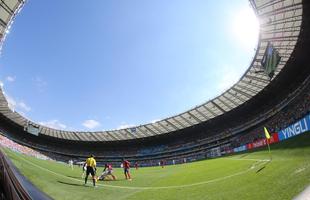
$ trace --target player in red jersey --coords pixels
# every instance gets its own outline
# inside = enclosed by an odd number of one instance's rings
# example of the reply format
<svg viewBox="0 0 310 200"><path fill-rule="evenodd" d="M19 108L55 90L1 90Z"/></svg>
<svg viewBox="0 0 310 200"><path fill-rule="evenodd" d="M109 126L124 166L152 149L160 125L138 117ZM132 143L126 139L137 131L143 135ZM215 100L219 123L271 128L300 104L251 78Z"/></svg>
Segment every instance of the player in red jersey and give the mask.
<svg viewBox="0 0 310 200"><path fill-rule="evenodd" d="M126 161L123 157L122 161L123 163L124 174L126 179L129 180L133 180L131 179L130 170L129 172L130 168L130 163L127 159Z"/></svg>
<svg viewBox="0 0 310 200"><path fill-rule="evenodd" d="M135 169L138 170L139 166L137 161L136 160L134 167L135 165Z"/></svg>
<svg viewBox="0 0 310 200"><path fill-rule="evenodd" d="M113 173L113 168L111 164L106 163L105 166L105 167L102 174L101 175L98 179L99 180L104 180L106 176L107 177L108 175L112 176L113 180L116 180L116 178L114 174Z"/></svg>

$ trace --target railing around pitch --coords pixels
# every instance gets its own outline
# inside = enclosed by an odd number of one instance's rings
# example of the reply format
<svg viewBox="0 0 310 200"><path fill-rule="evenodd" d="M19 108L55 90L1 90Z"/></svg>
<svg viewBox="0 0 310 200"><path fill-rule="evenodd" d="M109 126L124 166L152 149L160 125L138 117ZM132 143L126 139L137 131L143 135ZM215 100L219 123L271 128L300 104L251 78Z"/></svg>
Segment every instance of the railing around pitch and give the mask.
<svg viewBox="0 0 310 200"><path fill-rule="evenodd" d="M4 199L13 200L21 200L40 199L44 200L51 199L39 190L24 177L21 175L17 169L4 153L0 145L0 184L1 184L4 195Z"/></svg>

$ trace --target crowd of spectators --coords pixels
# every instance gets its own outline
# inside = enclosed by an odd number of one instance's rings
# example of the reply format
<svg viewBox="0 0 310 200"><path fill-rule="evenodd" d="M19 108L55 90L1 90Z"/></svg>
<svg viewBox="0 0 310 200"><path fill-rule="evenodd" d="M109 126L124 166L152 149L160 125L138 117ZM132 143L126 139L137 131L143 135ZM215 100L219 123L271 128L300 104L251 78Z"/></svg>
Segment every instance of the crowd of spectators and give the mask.
<svg viewBox="0 0 310 200"><path fill-rule="evenodd" d="M270 133L277 132L285 128L291 124L297 121L306 115L310 113L310 88L306 88L304 92L299 96L294 99L291 103L286 106L265 122L260 126L247 133L243 133L234 137L232 144L233 147L237 147L241 145L249 143L254 142L265 137L264 134L263 127L267 127Z"/></svg>
<svg viewBox="0 0 310 200"><path fill-rule="evenodd" d="M10 149L16 152L18 152L26 155L35 157L40 159L44 159L45 160L50 159L50 158L35 150L25 146L19 144L15 142L0 134L0 146L2 146Z"/></svg>

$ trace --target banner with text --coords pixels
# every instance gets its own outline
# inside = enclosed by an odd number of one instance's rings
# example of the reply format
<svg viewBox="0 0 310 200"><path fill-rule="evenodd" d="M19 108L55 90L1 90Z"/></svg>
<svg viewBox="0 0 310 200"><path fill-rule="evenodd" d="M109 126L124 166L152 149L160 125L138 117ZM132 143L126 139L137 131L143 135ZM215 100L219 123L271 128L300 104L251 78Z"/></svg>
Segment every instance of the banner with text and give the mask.
<svg viewBox="0 0 310 200"><path fill-rule="evenodd" d="M310 115L307 115L307 116L293 124L284 129L280 131L279 132L279 140L281 141L295 136L310 130L309 128L310 126Z"/></svg>

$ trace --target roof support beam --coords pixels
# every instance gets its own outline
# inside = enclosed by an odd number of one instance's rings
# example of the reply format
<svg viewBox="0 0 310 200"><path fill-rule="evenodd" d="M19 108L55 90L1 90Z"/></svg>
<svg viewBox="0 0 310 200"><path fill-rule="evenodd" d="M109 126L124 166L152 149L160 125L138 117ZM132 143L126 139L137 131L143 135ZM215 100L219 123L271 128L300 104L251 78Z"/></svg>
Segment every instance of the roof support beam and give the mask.
<svg viewBox="0 0 310 200"><path fill-rule="evenodd" d="M243 80L240 81L246 84L248 84L255 87L259 88L260 90L264 89L264 86L263 85L259 85L255 83L252 82L252 80L248 81L247 81L243 79Z"/></svg>
<svg viewBox="0 0 310 200"><path fill-rule="evenodd" d="M96 133L90 132L89 132L92 137L95 138L96 141L101 141L98 137Z"/></svg>
<svg viewBox="0 0 310 200"><path fill-rule="evenodd" d="M152 133L154 134L152 135L156 135L158 134L151 129L146 126L148 125L143 126L149 131ZM148 136L150 136L149 134Z"/></svg>
<svg viewBox="0 0 310 200"><path fill-rule="evenodd" d="M215 113L205 105L202 105L205 109L215 117L218 115Z"/></svg>
<svg viewBox="0 0 310 200"><path fill-rule="evenodd" d="M227 107L230 109L228 110L230 110L234 109L228 104L224 101L219 98L216 99L218 100ZM223 98L223 95L222 96ZM226 111L225 110L225 112L226 112Z"/></svg>
<svg viewBox="0 0 310 200"><path fill-rule="evenodd" d="M106 131L106 132L109 136L115 140L119 140L119 138L115 136L114 135L114 134L109 131Z"/></svg>
<svg viewBox="0 0 310 200"><path fill-rule="evenodd" d="M181 115L179 115L182 119L192 126L193 124L194 126L194 124Z"/></svg>
<svg viewBox="0 0 310 200"><path fill-rule="evenodd" d="M273 1L270 2L270 1L263 4L255 8L258 10L271 6L272 6L277 3L281 2L281 0L275 1L277 0L273 0Z"/></svg>
<svg viewBox="0 0 310 200"><path fill-rule="evenodd" d="M150 126L156 130L157 132L158 130L158 134L162 134L162 131L155 126L154 124L150 124Z"/></svg>
<svg viewBox="0 0 310 200"><path fill-rule="evenodd" d="M1 0L1 4L0 5L9 15L13 15L14 13L14 11L2 0Z"/></svg>
<svg viewBox="0 0 310 200"><path fill-rule="evenodd" d="M254 76L249 75L245 75L245 77L253 80L267 84L271 83L270 82L270 81L265 79Z"/></svg>
<svg viewBox="0 0 310 200"><path fill-rule="evenodd" d="M273 21L269 23L269 22L262 24L261 25L262 29L263 28L270 26L275 26L281 24L289 23L293 23L298 21L302 21L301 20L302 15L293 15L293 16L280 19L276 20L273 20ZM291 19L293 20L290 20Z"/></svg>
<svg viewBox="0 0 310 200"><path fill-rule="evenodd" d="M3 28L7 27L7 23L5 22L1 19L0 20L0 24Z"/></svg>
<svg viewBox="0 0 310 200"><path fill-rule="evenodd" d="M241 95L248 97L246 98L251 98L252 96L251 95L240 90L234 87L233 87L230 89L240 94L243 94ZM237 98L237 95L236 96ZM245 101L244 100L244 102L245 102Z"/></svg>
<svg viewBox="0 0 310 200"><path fill-rule="evenodd" d="M235 105L235 106L239 106L241 104L239 104L232 99L225 96L225 92L222 96L224 98L228 101L229 101ZM228 90L229 95L230 94L233 96L235 96L230 93L229 92ZM240 101L241 101L241 100L240 99Z"/></svg>
<svg viewBox="0 0 310 200"><path fill-rule="evenodd" d="M164 121L160 121L156 123L159 124L162 128L168 132L170 132L170 131L164 124L160 123Z"/></svg>
<svg viewBox="0 0 310 200"><path fill-rule="evenodd" d="M103 133L104 132L94 132L94 133L99 140L100 141L105 141L105 139Z"/></svg>
<svg viewBox="0 0 310 200"><path fill-rule="evenodd" d="M278 37L271 37L263 38L262 37L261 42L278 41L282 42L285 41L296 41L298 40L298 36L280 36Z"/></svg>
<svg viewBox="0 0 310 200"><path fill-rule="evenodd" d="M128 128L124 129L124 130L126 133L134 138L137 138L137 136L130 131L129 132ZM129 137L128 139L130 139Z"/></svg>
<svg viewBox="0 0 310 200"><path fill-rule="evenodd" d="M227 112L216 103L212 100L210 102L214 104L215 106L216 107L221 111L224 113Z"/></svg>
<svg viewBox="0 0 310 200"><path fill-rule="evenodd" d="M116 137L120 139L121 140L122 140L126 139L124 135L118 130L114 130L116 131L113 131L115 136Z"/></svg>
<svg viewBox="0 0 310 200"><path fill-rule="evenodd" d="M181 126L184 128L185 128L187 127L175 118L177 117L172 117L174 118L170 118L172 119L176 122Z"/></svg>
<svg viewBox="0 0 310 200"><path fill-rule="evenodd" d="M239 85L235 85L238 87L247 91L250 91L255 94L259 92L259 90L255 90L251 88L249 88L246 84L245 86Z"/></svg>
<svg viewBox="0 0 310 200"><path fill-rule="evenodd" d="M208 117L203 113L196 108L195 109L196 113L197 112L207 120L210 118Z"/></svg>
<svg viewBox="0 0 310 200"><path fill-rule="evenodd" d="M140 132L140 136L142 137L146 137L149 135L144 131L143 130L141 127L143 126L138 126L140 127L136 127L136 132ZM145 127L144 125L143 127Z"/></svg>
<svg viewBox="0 0 310 200"><path fill-rule="evenodd" d="M169 121L169 119L168 119L166 120L165 121L165 122L172 126L175 130L176 130L180 129L174 125L174 124Z"/></svg>
<svg viewBox="0 0 310 200"><path fill-rule="evenodd" d="M64 137L66 139L70 139L68 132L62 131L61 130L62 137Z"/></svg>
<svg viewBox="0 0 310 200"><path fill-rule="evenodd" d="M83 139L75 132L72 133L78 138L78 140L82 141Z"/></svg>
<svg viewBox="0 0 310 200"><path fill-rule="evenodd" d="M191 113L191 111L190 111L188 112L187 112L190 116L194 118L198 123L201 123L202 121Z"/></svg>
<svg viewBox="0 0 310 200"><path fill-rule="evenodd" d="M295 25L297 26L293 26L286 28L278 28L272 29L267 31L267 30L262 32L262 34L270 34L285 33L292 33L296 31L299 31L300 27L299 25Z"/></svg>
<svg viewBox="0 0 310 200"><path fill-rule="evenodd" d="M45 134L46 130L46 129L41 126L39 128L39 133L41 134Z"/></svg>
<svg viewBox="0 0 310 200"><path fill-rule="evenodd" d="M281 7L280 8L271 10L271 11L259 14L259 17L267 17L274 16L278 14L281 14L287 12L294 11L298 9L301 9L302 3L295 3L294 5L290 5Z"/></svg>

